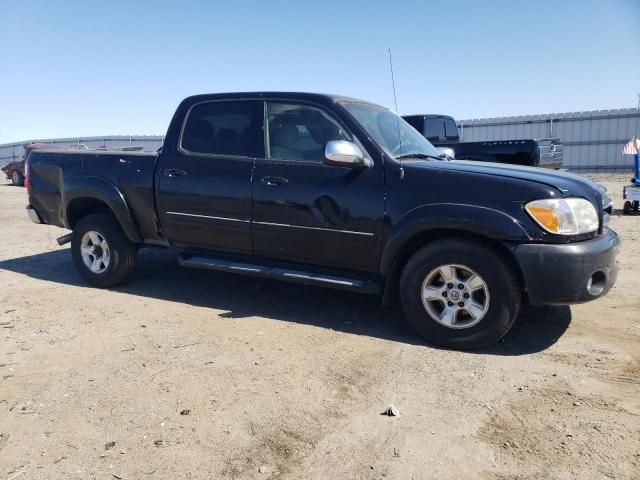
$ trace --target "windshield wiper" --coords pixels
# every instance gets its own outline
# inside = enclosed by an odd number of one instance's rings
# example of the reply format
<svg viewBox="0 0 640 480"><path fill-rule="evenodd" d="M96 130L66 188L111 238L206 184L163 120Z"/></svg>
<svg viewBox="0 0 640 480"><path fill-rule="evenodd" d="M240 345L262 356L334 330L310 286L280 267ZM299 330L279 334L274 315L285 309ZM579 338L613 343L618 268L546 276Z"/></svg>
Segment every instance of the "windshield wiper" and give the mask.
<svg viewBox="0 0 640 480"><path fill-rule="evenodd" d="M405 154L395 157L396 160L400 160L409 158L424 159L446 160L447 156L443 154L438 156L434 155L427 154L421 153L407 153L409 154Z"/></svg>

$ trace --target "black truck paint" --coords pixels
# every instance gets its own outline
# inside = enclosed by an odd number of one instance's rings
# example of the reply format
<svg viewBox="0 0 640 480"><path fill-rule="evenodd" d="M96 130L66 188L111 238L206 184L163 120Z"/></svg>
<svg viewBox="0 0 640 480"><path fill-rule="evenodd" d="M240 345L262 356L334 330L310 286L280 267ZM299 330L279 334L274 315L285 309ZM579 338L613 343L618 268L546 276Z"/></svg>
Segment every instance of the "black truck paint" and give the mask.
<svg viewBox="0 0 640 480"><path fill-rule="evenodd" d="M401 120L386 109L352 98L314 94L264 92L200 95L187 98L177 107L160 152L33 151L27 164L28 212L33 221L73 229L72 251L78 268L91 285L108 286L117 282L101 280L110 270L97 274L84 268L80 259L106 255L94 242L95 256L80 257L83 240L95 230L108 240L113 270L124 257L130 272L136 247L160 247L177 251L180 264L372 293L383 293L387 303L399 295L411 323L431 342L461 348L476 348L495 341L504 335L516 317L521 298L534 304L568 304L591 300L606 294L616 280L619 237L607 227L604 188L580 176L534 168L436 158L437 150L426 142L420 148L434 157L414 158L410 152L414 132L406 123L401 126L413 132L397 146L390 134ZM413 288L411 273L435 258L451 258L451 265L475 265L469 270L485 272L485 315L479 324L468 328L447 328L434 324L427 311L416 313L411 296L405 290ZM546 232L525 212L524 205L531 200L582 197L594 205L600 220L597 232L567 237ZM340 135L359 147L365 159L352 165L326 161L313 147ZM378 124L374 129L360 112L374 111ZM226 153L202 153L210 143ZM404 159L396 159L389 149L404 153ZM458 279L467 275L465 269L455 271ZM503 286L497 272L511 280ZM457 316L471 317L464 309L458 311ZM504 314L492 312L503 305ZM251 119L245 127L238 119ZM393 129L384 129L391 119ZM228 124L212 126L218 120Z"/></svg>
<svg viewBox="0 0 640 480"><path fill-rule="evenodd" d="M402 116L403 118L423 135L434 145L438 147L451 148L455 154L455 158L476 161L494 162L557 169L563 168L563 147L558 139L542 139L538 140L528 139L502 140L471 142L460 142L458 126L451 116L430 114Z"/></svg>

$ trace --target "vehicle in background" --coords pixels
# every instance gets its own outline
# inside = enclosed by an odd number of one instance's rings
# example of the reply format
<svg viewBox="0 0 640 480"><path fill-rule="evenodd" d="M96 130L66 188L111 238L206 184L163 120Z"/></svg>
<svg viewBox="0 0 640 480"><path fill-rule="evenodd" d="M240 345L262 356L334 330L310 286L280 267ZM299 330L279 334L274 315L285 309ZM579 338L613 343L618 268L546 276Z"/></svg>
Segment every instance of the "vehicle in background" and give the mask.
<svg viewBox="0 0 640 480"><path fill-rule="evenodd" d="M5 165L0 169L5 173L7 179L10 180L13 185L18 186L24 186L24 164L25 164L23 156L20 156L18 160L9 163Z"/></svg>
<svg viewBox="0 0 640 480"><path fill-rule="evenodd" d="M133 274L137 250L144 247L164 248L176 252L180 265L257 276L382 295L384 305L398 296L409 322L430 342L457 348L479 348L500 340L512 326L521 304L569 304L593 300L607 294L617 277L618 235L607 227L609 201L604 188L581 176L534 168L447 159L410 125L386 108L360 100L336 96L296 93L244 93L191 96L180 104L168 128L163 147L159 152L88 151L32 151L27 161L28 214L32 221L65 227L73 231L57 240L61 245L70 241L74 266L89 285L105 288L118 284Z"/></svg>
<svg viewBox="0 0 640 480"><path fill-rule="evenodd" d="M403 118L431 142L436 147L450 155L452 150L456 159L502 163L558 169L562 168L563 156L563 147L558 139L543 139L539 140L527 139L472 142L460 142L458 126L451 116L429 114L403 116Z"/></svg>
<svg viewBox="0 0 640 480"><path fill-rule="evenodd" d="M12 184L16 186L23 186L25 177L25 160L31 151L36 150L57 150L61 151L74 150L88 150L87 146L82 144L68 146L56 144L36 143L24 145L24 153L19 158L21 159L9 163L0 169L5 173L8 180L11 180Z"/></svg>
<svg viewBox="0 0 640 480"><path fill-rule="evenodd" d="M108 151L106 150L115 151L142 151L144 150L144 146L135 146L131 145L116 147L109 147L105 144L102 144L95 148L95 150L102 151Z"/></svg>

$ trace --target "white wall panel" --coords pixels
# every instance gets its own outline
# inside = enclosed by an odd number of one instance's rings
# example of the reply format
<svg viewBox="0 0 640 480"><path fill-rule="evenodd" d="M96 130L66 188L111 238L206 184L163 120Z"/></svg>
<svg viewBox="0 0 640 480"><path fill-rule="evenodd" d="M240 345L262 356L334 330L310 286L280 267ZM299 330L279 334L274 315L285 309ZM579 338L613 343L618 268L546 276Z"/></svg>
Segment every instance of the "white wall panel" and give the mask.
<svg viewBox="0 0 640 480"><path fill-rule="evenodd" d="M564 159L565 167L576 170L633 170L633 159L629 156L623 156L620 152L624 144L636 135L640 136L640 110L636 109L575 112L526 116L463 120L458 121L464 134L463 141L481 141L529 138L559 138L564 145Z"/></svg>

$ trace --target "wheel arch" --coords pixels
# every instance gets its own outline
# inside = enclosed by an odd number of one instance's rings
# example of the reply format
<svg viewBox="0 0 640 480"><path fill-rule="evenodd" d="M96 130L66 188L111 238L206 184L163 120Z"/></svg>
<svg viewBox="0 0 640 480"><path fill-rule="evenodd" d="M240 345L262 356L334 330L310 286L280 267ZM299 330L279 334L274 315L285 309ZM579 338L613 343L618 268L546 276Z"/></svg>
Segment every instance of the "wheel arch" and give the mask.
<svg viewBox="0 0 640 480"><path fill-rule="evenodd" d="M409 259L422 247L435 240L446 237L473 239L481 242L491 248L504 258L509 266L513 269L524 291L525 283L523 274L512 251L508 246L508 242L521 241L530 238L525 229L509 216L501 212L491 211L485 211L471 222L468 208L465 216L456 218L452 217L442 219L426 217L426 220L411 222L407 225L399 224L395 233L390 235L382 254L380 266L380 273L384 279L383 304L388 305L394 301L397 296L398 283L401 272ZM480 207L471 207L473 213L478 213Z"/></svg>
<svg viewBox="0 0 640 480"><path fill-rule="evenodd" d="M65 182L64 190L63 209L62 213L64 225L69 229L73 229L79 220L87 215L94 213L111 213L127 237L131 242L138 243L142 241L138 228L124 197L117 187L104 179L96 177L77 177Z"/></svg>

